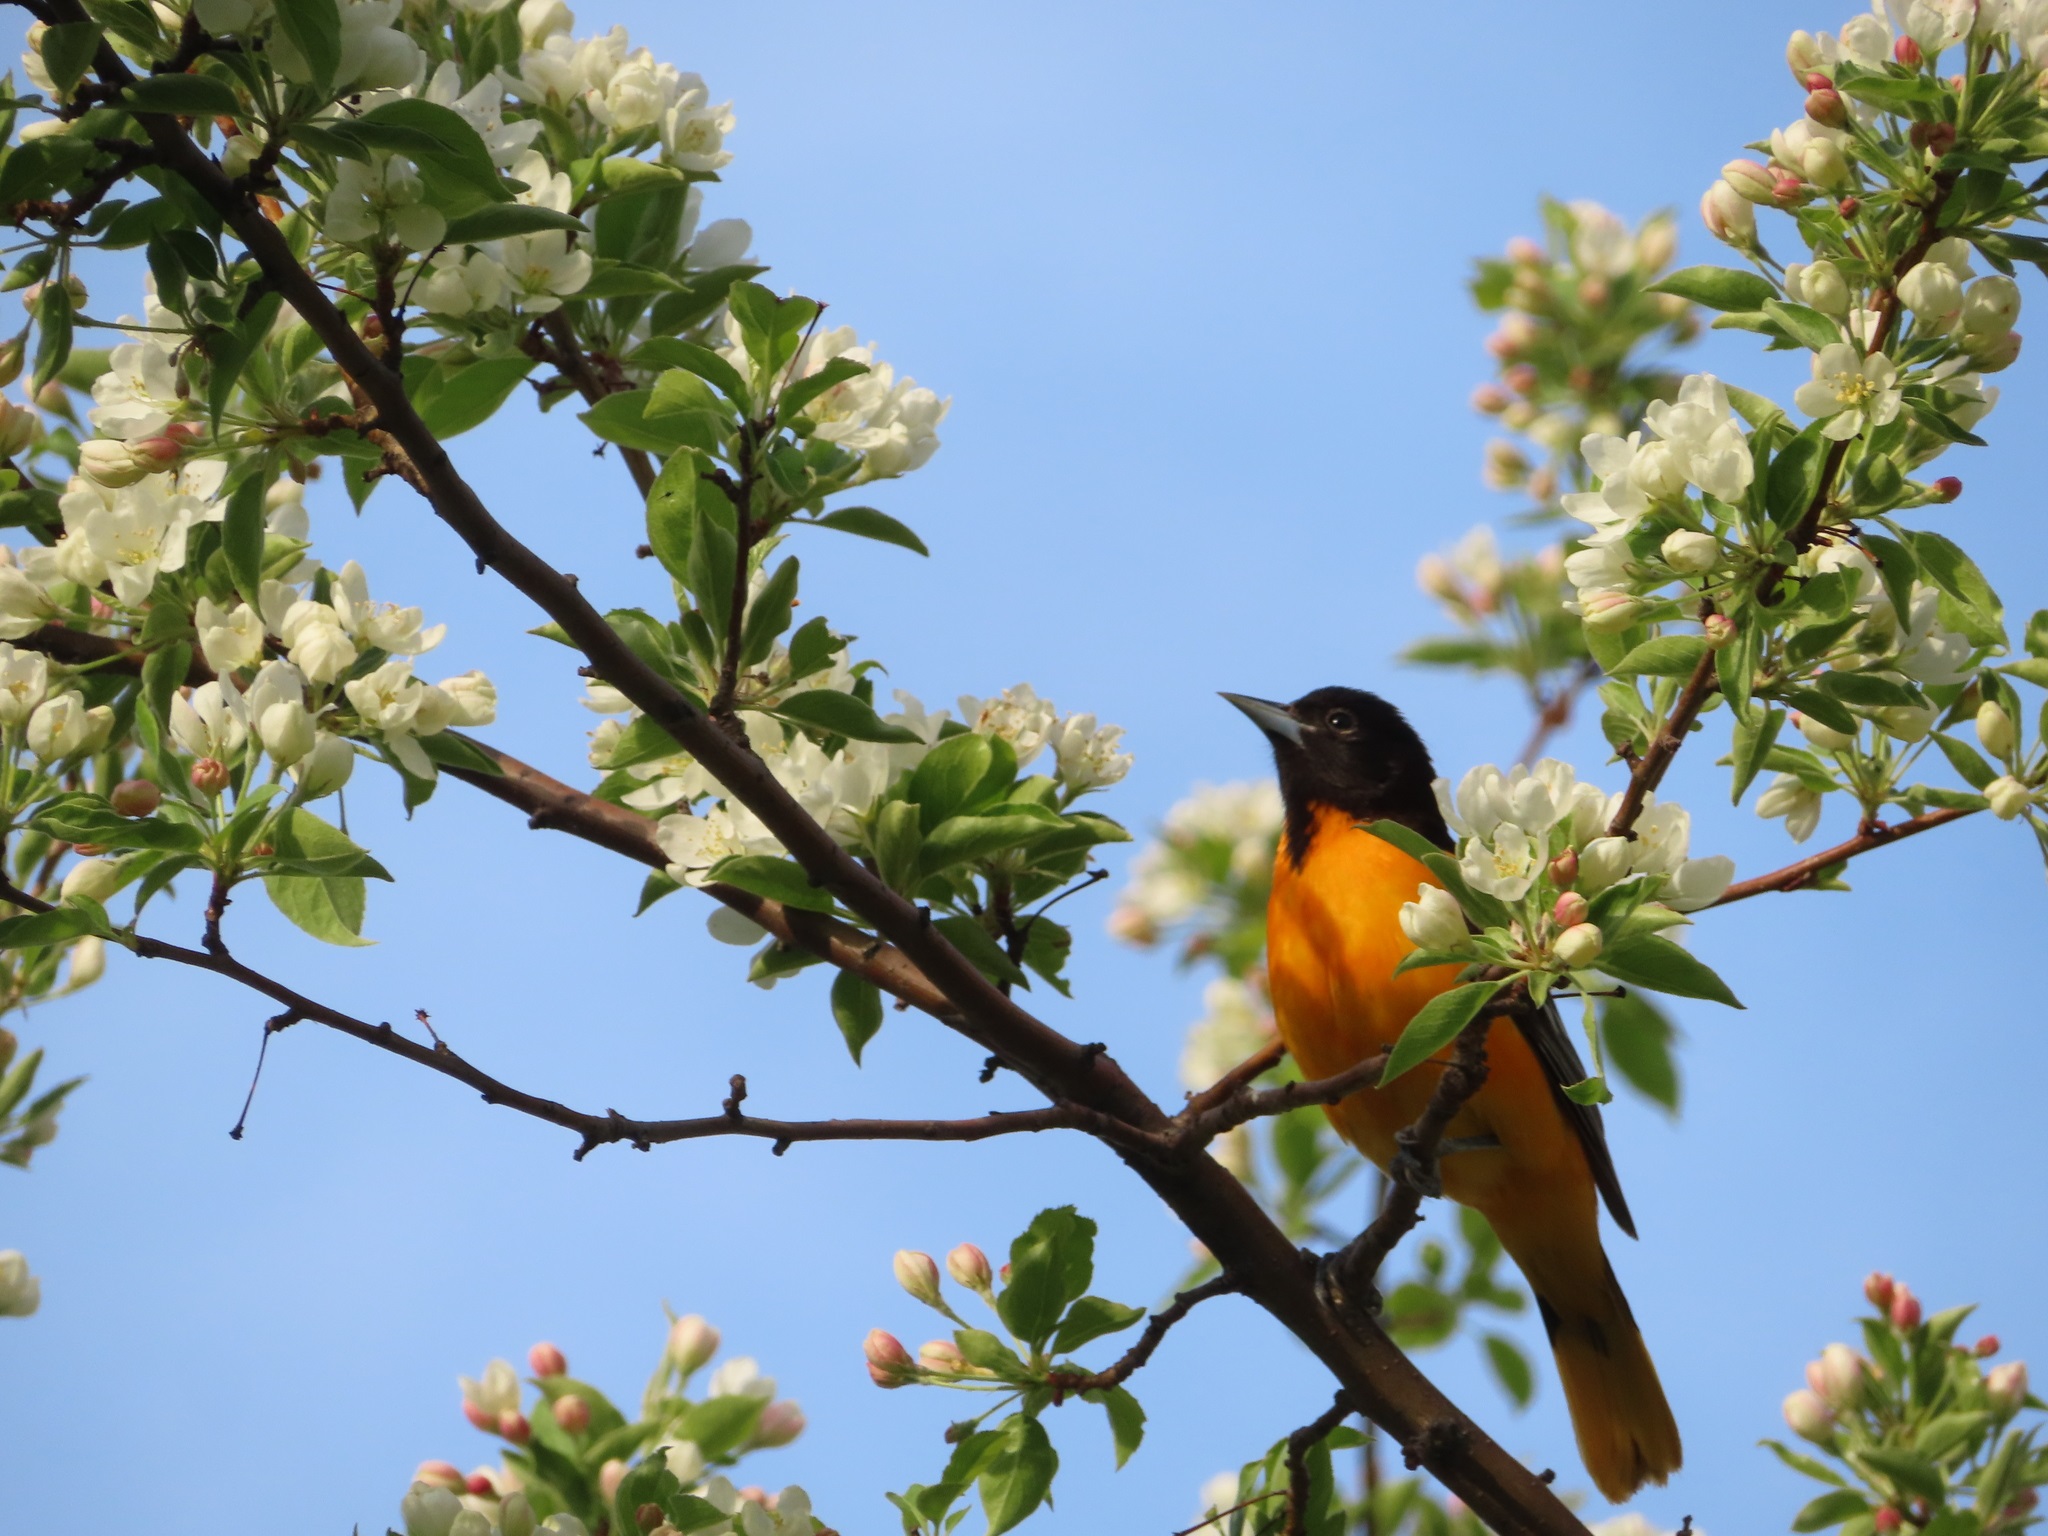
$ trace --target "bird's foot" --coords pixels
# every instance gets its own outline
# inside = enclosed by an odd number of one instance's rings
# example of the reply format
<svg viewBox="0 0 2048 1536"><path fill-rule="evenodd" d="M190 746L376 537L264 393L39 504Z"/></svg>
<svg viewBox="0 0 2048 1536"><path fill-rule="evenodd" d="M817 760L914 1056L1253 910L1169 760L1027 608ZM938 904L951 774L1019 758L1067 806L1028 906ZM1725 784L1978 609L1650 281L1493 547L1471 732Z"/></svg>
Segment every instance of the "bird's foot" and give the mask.
<svg viewBox="0 0 2048 1536"><path fill-rule="evenodd" d="M1324 1307L1354 1330L1378 1317L1383 1307L1383 1297L1370 1279L1361 1282L1345 1279L1349 1248L1317 1258L1314 1284L1317 1295Z"/></svg>
<svg viewBox="0 0 2048 1536"><path fill-rule="evenodd" d="M1425 1197L1440 1197L1443 1192L1440 1171L1434 1159L1426 1161L1416 1156L1405 1143L1397 1147L1388 1169L1388 1176L1392 1181Z"/></svg>

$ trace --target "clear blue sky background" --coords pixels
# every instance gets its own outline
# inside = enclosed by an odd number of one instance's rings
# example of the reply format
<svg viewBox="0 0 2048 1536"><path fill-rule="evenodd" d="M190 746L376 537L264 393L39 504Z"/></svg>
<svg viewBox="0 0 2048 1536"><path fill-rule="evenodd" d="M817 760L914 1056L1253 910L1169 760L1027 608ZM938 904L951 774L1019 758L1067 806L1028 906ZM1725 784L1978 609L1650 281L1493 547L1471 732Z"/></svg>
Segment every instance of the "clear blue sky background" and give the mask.
<svg viewBox="0 0 2048 1536"><path fill-rule="evenodd" d="M1511 753L1527 722L1510 691L1400 671L1389 658L1433 619L1410 579L1415 558L1504 508L1477 483L1483 428L1463 402L1487 362L1462 285L1470 257L1532 228L1539 193L1682 211L1686 259L1716 259L1692 206L1720 163L1800 109L1779 54L1790 27L1838 27L1847 6L1161 4L673 6L623 1L584 12L582 31L614 22L737 102L736 159L711 211L749 217L779 282L828 299L896 364L957 401L936 462L878 499L928 534L934 559L813 535L805 597L930 701L1018 682L1127 726L1139 766L1105 808L1143 829L1195 781L1263 773L1260 744L1212 690L1288 695L1331 680L1374 685L1405 704L1450 768ZM587 1377L631 1397L662 1342L661 1300L706 1313L806 1406L814 1429L755 1475L806 1484L841 1531L894 1529L882 1491L937 1472L950 1396L874 1393L857 1352L866 1328L936 1332L888 1275L894 1248L1005 1243L1040 1204L1073 1201L1104 1224L1099 1290L1150 1302L1184 1266L1184 1235L1119 1164L1080 1138L1021 1138L964 1150L711 1143L570 1162L570 1139L311 1025L279 1040L245 1142L228 1140L266 1008L227 986L118 959L103 987L28 1022L58 1072L92 1075L33 1174L6 1180L0 1244L27 1249L46 1286L41 1315L0 1326L0 1527L204 1533L382 1529L420 1457L482 1461L489 1446L460 1420L454 1376L548 1336ZM1720 1533L1780 1529L1807 1491L1755 1445L1817 1347L1844 1335L1866 1270L1896 1268L1936 1307L1974 1299L2013 1355L2042 1350L2042 1040L2023 959L2042 933L2043 872L2023 830L1976 821L1869 859L1851 896L1773 897L1703 923L1695 942L1752 1004L1746 1014L1687 1004L1683 1120L1622 1102L1610 1126L1644 1240L1614 1253L1685 1428L1688 1469L1640 1507ZM373 777L350 800L354 823L400 878L373 893L370 951L329 951L242 902L230 930L250 955L323 999L395 1022L426 1006L453 1044L505 1078L584 1105L658 1116L707 1112L740 1070L764 1114L957 1113L1027 1102L1015 1081L977 1086L975 1053L917 1017L893 1017L859 1073L844 1058L815 973L762 995L681 897L632 922L639 873L452 785L407 828ZM1197 1485L1320 1411L1328 1388L1292 1341L1228 1301L1183 1326L1137 1384L1156 1437L1117 1475L1094 1410L1055 1416L1067 1469L1047 1530L1167 1532L1193 1517ZM383 491L360 522L329 513L320 549L453 626L438 659L500 680L505 745L573 777L587 724L565 652L518 634L536 618L399 489ZM503 517L608 602L654 599L632 497L569 422L520 411L459 443L458 459ZM2037 367L2008 374L1990 449L1950 459L1969 489L1938 523L1979 550L2015 611L2048 601L2033 453L2045 399ZM1039 1000L1166 1096L1197 984L1099 937L1107 891L1079 919L1078 1001ZM1461 1345L1428 1365L1512 1450L1584 1487L1552 1376L1517 1415ZM1682 761L1671 788L1696 811L1696 845L1760 872L1789 852L1702 761ZM1727 377L1790 394L1788 364L1723 336L1705 354ZM152 926L190 939L199 919L189 897ZM1568 743L1589 771L1604 754L1584 731Z"/></svg>

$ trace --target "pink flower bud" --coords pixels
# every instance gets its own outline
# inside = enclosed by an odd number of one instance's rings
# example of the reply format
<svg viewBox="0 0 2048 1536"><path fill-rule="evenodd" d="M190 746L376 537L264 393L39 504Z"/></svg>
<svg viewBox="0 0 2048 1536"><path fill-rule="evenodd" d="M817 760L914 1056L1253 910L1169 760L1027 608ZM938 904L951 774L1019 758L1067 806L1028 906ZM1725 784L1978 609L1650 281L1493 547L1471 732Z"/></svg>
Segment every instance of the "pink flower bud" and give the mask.
<svg viewBox="0 0 2048 1536"><path fill-rule="evenodd" d="M710 1360L719 1347L720 1335L701 1315L691 1314L676 1320L671 1326L667 1343L668 1361L686 1377Z"/></svg>
<svg viewBox="0 0 2048 1536"><path fill-rule="evenodd" d="M1541 265L1545 259L1545 252L1539 244L1525 236L1511 237L1506 246L1506 254L1511 261L1521 265Z"/></svg>
<svg viewBox="0 0 2048 1536"><path fill-rule="evenodd" d="M1587 628L1600 633L1618 633L1631 627L1642 608L1641 601L1627 592L1607 589L1592 592L1581 600L1582 618Z"/></svg>
<svg viewBox="0 0 2048 1536"><path fill-rule="evenodd" d="M1488 383L1478 386L1472 394L1470 403L1475 410L1485 414L1496 415L1506 410L1511 402L1506 392L1497 385Z"/></svg>
<svg viewBox="0 0 2048 1536"><path fill-rule="evenodd" d="M1882 1536L1894 1536L1902 1527L1905 1517L1896 1509L1888 1504L1877 1509L1873 1514L1874 1529Z"/></svg>
<svg viewBox="0 0 2048 1536"><path fill-rule="evenodd" d="M1813 70L1804 77L1802 83L1807 91L1812 92L1832 88L1833 82L1829 75L1818 70Z"/></svg>
<svg viewBox="0 0 2048 1536"><path fill-rule="evenodd" d="M909 1295L930 1307L943 1308L937 1263L926 1253L910 1250L900 1250L894 1256L893 1267L896 1280Z"/></svg>
<svg viewBox="0 0 2048 1536"><path fill-rule="evenodd" d="M948 1272L955 1281L968 1289L978 1292L987 1291L991 1282L991 1267L986 1254L973 1243L962 1243L949 1252L946 1262Z"/></svg>
<svg viewBox="0 0 2048 1536"><path fill-rule="evenodd" d="M543 1341L531 1347L528 1358L530 1368L534 1376L544 1378L564 1375L568 1372L566 1359L559 1347L550 1342Z"/></svg>
<svg viewBox="0 0 2048 1536"><path fill-rule="evenodd" d="M1842 127L1847 123L1848 116L1845 104L1840 94L1831 87L1815 88L1808 95L1805 105L1806 115L1815 121L1829 127Z"/></svg>
<svg viewBox="0 0 2048 1536"><path fill-rule="evenodd" d="M211 758L200 758L194 763L189 776L192 787L209 796L217 796L224 792L231 781L230 771L223 763Z"/></svg>
<svg viewBox="0 0 2048 1536"><path fill-rule="evenodd" d="M516 1410L507 1410L499 1416L496 1427L499 1434L515 1444L523 1445L531 1439L531 1427L527 1418Z"/></svg>
<svg viewBox="0 0 2048 1536"><path fill-rule="evenodd" d="M1896 1285L1889 1311L1890 1320L1895 1329L1902 1331L1911 1330L1919 1325L1922 1319L1922 1309L1920 1301L1906 1285Z"/></svg>
<svg viewBox="0 0 2048 1536"><path fill-rule="evenodd" d="M1601 953L1603 946L1603 934L1597 925L1582 922L1560 932L1552 942L1552 951L1556 958L1569 969L1576 970L1589 966Z"/></svg>
<svg viewBox="0 0 2048 1536"><path fill-rule="evenodd" d="M915 1366L908 1352L898 1339L881 1329L874 1329L865 1338L863 1350L871 1377L879 1387L892 1388L903 1385Z"/></svg>
<svg viewBox="0 0 2048 1536"><path fill-rule="evenodd" d="M921 1346L918 1355L919 1364L928 1369L955 1374L965 1373L968 1368L966 1360L954 1343L948 1340L932 1340Z"/></svg>
<svg viewBox="0 0 2048 1536"><path fill-rule="evenodd" d="M1552 914L1553 921L1559 929L1568 929L1586 921L1589 905L1585 897L1575 892L1566 891L1557 898Z"/></svg>
<svg viewBox="0 0 2048 1536"><path fill-rule="evenodd" d="M459 1469L445 1460L427 1460L419 1464L413 1475L413 1481L455 1492L465 1491L466 1479Z"/></svg>
<svg viewBox="0 0 2048 1536"><path fill-rule="evenodd" d="M799 1437L806 1426L806 1419L799 1405L790 1400L777 1400L762 1411L752 1442L753 1447L774 1448L789 1444Z"/></svg>
<svg viewBox="0 0 2048 1536"><path fill-rule="evenodd" d="M465 1399L463 1406L463 1414L474 1427L486 1433L495 1433L497 1429L497 1417L484 1409L472 1399Z"/></svg>
<svg viewBox="0 0 2048 1536"><path fill-rule="evenodd" d="M162 436L184 445L190 445L202 441L206 435L204 427L196 422L173 422L165 427Z"/></svg>
<svg viewBox="0 0 2048 1536"><path fill-rule="evenodd" d="M1909 141L1917 148L1936 158L1946 155L1954 146L1957 136L1955 125L1945 122L1915 123L1909 133Z"/></svg>
<svg viewBox="0 0 2048 1536"><path fill-rule="evenodd" d="M1918 69L1924 61L1924 56L1919 44L1912 37L1902 35L1895 40L1893 47L1893 56L1897 63L1910 69Z"/></svg>
<svg viewBox="0 0 2048 1536"><path fill-rule="evenodd" d="M1540 381L1540 377L1534 366L1526 363L1511 366L1503 371L1502 377L1508 388L1525 397L1535 389Z"/></svg>
<svg viewBox="0 0 2048 1536"><path fill-rule="evenodd" d="M606 1504L611 1504L615 1499L619 1488L629 1470L627 1463L621 1459L613 1458L603 1463L598 1472L598 1487Z"/></svg>
<svg viewBox="0 0 2048 1536"><path fill-rule="evenodd" d="M582 1435L590 1424L591 1412L588 1402L578 1394L568 1393L556 1398L553 1403L553 1412L556 1423L569 1435Z"/></svg>
<svg viewBox="0 0 2048 1536"><path fill-rule="evenodd" d="M144 779L130 779L119 782L108 795L110 803L119 816L139 819L153 814L161 804L162 792L155 783Z"/></svg>
<svg viewBox="0 0 2048 1536"><path fill-rule="evenodd" d="M1796 203L1810 195L1810 188L1799 178L1787 175L1775 178L1773 182L1773 200L1778 207L1785 207Z"/></svg>
<svg viewBox="0 0 2048 1536"><path fill-rule="evenodd" d="M1893 1279L1890 1275L1880 1272L1874 1272L1866 1278L1863 1289L1867 1302L1880 1311L1886 1311L1890 1307L1895 1287Z"/></svg>
<svg viewBox="0 0 2048 1536"><path fill-rule="evenodd" d="M2026 1488L2001 1511L2001 1518L2008 1520L2015 1520L2033 1512L2039 1506L2040 1498L2037 1488Z"/></svg>
<svg viewBox="0 0 2048 1536"><path fill-rule="evenodd" d="M2000 1347L2000 1341L1996 1335L1986 1335L1978 1340L1972 1348L1971 1352L1978 1358L1987 1358L1997 1353Z"/></svg>
<svg viewBox="0 0 2048 1536"><path fill-rule="evenodd" d="M1824 1444L1832 1437L1835 1426L1834 1415L1820 1395L1808 1388L1788 1394L1783 1404L1783 1415L1789 1427L1801 1437Z"/></svg>
<svg viewBox="0 0 2048 1536"><path fill-rule="evenodd" d="M1006 1261L998 1272L998 1278L1005 1287L1010 1283L1012 1275L1012 1265Z"/></svg>
<svg viewBox="0 0 2048 1536"><path fill-rule="evenodd" d="M1709 647L1717 650L1728 644L1736 636L1737 626L1728 615L1713 612L1702 621L1702 633Z"/></svg>
<svg viewBox="0 0 2048 1536"><path fill-rule="evenodd" d="M487 1472L480 1470L469 1475L465 1480L464 1486L469 1494L480 1496L493 1496L496 1492L496 1484Z"/></svg>
<svg viewBox="0 0 2048 1536"><path fill-rule="evenodd" d="M1846 220L1854 218L1860 209L1860 200L1853 196L1847 196L1839 200L1837 206L1838 215Z"/></svg>
<svg viewBox="0 0 2048 1536"><path fill-rule="evenodd" d="M2005 1412L2014 1412L2024 1405L2028 1392L2028 1372L2024 1362L2014 1361L1993 1368L1985 1378L1986 1389L1994 1405Z"/></svg>
<svg viewBox="0 0 2048 1536"><path fill-rule="evenodd" d="M184 444L166 435L160 435L130 442L127 446L128 453L135 466L147 473L157 473L175 469L183 458Z"/></svg>
<svg viewBox="0 0 2048 1536"><path fill-rule="evenodd" d="M1807 1374L1809 1385L1832 1407L1841 1409L1852 1408L1863 1394L1867 1376L1865 1361L1846 1345L1836 1343L1826 1346L1820 1359L1808 1365Z"/></svg>
<svg viewBox="0 0 2048 1536"><path fill-rule="evenodd" d="M1552 860L1549 867L1549 876L1553 883L1562 889L1568 888L1574 884L1579 875L1579 856L1576 850L1568 847Z"/></svg>
<svg viewBox="0 0 2048 1536"><path fill-rule="evenodd" d="M1961 480L1954 476L1945 476L1936 480L1932 486L1938 500L1944 503L1952 502L1960 496L1963 488Z"/></svg>

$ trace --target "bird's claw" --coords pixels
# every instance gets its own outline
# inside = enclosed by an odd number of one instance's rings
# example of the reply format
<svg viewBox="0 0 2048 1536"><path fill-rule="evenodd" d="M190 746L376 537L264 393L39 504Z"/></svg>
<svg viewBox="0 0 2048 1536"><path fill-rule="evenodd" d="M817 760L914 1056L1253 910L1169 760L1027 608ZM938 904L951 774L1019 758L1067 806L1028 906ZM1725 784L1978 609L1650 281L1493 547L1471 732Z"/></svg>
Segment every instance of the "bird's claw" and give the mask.
<svg viewBox="0 0 2048 1536"><path fill-rule="evenodd" d="M1435 1160L1425 1160L1416 1156L1406 1145L1400 1145L1396 1150L1388 1170L1389 1177L1398 1184L1426 1197L1441 1197L1443 1189L1440 1171Z"/></svg>

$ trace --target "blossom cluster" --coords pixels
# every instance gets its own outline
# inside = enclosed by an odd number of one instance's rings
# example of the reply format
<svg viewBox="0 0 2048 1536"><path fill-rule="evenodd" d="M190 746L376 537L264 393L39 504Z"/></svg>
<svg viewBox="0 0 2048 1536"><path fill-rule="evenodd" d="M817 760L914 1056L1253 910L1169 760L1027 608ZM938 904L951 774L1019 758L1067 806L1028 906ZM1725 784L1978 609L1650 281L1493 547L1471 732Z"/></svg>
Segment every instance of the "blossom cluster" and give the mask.
<svg viewBox="0 0 2048 1536"><path fill-rule="evenodd" d="M722 1337L701 1315L674 1318L638 1420L630 1423L601 1391L569 1375L566 1358L556 1344L539 1342L527 1354L536 1398L527 1404L518 1373L506 1359L491 1360L479 1378L461 1378L463 1415L474 1427L503 1441L502 1460L465 1474L447 1460L422 1461L400 1506L408 1536L584 1536L608 1528L703 1531L708 1536L810 1536L815 1529L805 1490L791 1485L775 1495L758 1486L736 1486L724 1470L751 1452L787 1446L802 1434L806 1421L797 1403L776 1397L776 1384L750 1357L729 1358L712 1372L699 1399L689 1397L689 1383L717 1354ZM662 1514L661 1522L634 1521L650 1505Z"/></svg>

